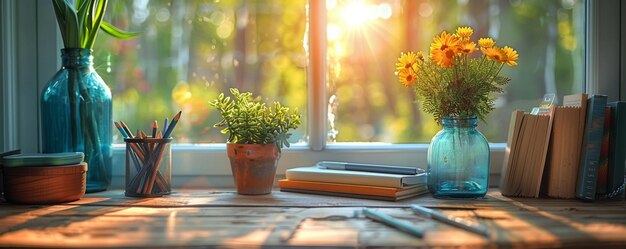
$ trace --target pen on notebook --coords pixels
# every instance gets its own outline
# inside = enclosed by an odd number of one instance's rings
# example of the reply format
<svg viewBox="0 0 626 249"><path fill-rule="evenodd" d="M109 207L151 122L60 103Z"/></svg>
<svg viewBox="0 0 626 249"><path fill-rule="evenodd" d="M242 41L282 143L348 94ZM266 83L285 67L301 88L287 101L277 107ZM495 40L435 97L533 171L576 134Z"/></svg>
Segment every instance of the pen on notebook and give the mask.
<svg viewBox="0 0 626 249"><path fill-rule="evenodd" d="M411 167L397 166L381 165L363 164L353 163L339 162L321 161L316 164L317 168L339 170L358 171L393 174L410 175L415 175L421 173L421 169Z"/></svg>
<svg viewBox="0 0 626 249"><path fill-rule="evenodd" d="M471 232L481 235L485 237L489 237L489 229L480 223L475 222L462 218L444 214L428 208L414 204L410 207L414 212L418 214L427 216L434 219L445 223L465 230Z"/></svg>
<svg viewBox="0 0 626 249"><path fill-rule="evenodd" d="M388 215L381 213L366 208L361 211L366 217L384 224L397 229L404 232L417 237L420 238L423 236L423 231L419 230L408 223L398 220Z"/></svg>

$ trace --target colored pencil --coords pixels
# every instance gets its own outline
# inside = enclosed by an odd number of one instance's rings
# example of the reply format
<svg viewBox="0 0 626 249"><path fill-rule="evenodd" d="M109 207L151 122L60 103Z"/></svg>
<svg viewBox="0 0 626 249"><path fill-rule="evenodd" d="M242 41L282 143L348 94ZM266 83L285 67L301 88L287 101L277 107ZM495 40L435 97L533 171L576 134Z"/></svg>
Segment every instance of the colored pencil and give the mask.
<svg viewBox="0 0 626 249"><path fill-rule="evenodd" d="M156 138L156 135L158 127L158 122L155 120L152 127L152 138Z"/></svg>
<svg viewBox="0 0 626 249"><path fill-rule="evenodd" d="M165 138L169 138L172 132L178 121L179 120L182 113L182 111L179 111L175 116L169 125L167 129L167 130L163 136Z"/></svg>
<svg viewBox="0 0 626 249"><path fill-rule="evenodd" d="M120 121L120 124L122 127L126 132L129 138L134 138L134 136L126 124L122 121Z"/></svg>
<svg viewBox="0 0 626 249"><path fill-rule="evenodd" d="M118 129L124 138L128 138L128 135L122 127L116 122L114 122L115 127Z"/></svg>
<svg viewBox="0 0 626 249"><path fill-rule="evenodd" d="M168 119L167 116L164 120L164 124L162 128L162 137L164 137L166 130L168 127Z"/></svg>
<svg viewBox="0 0 626 249"><path fill-rule="evenodd" d="M132 134L126 124L120 121L120 124L115 123L117 128L126 137L143 139L144 140L134 142L128 141L130 147L134 153L133 161L137 172L131 180L126 189L129 192L137 194L149 194L165 192L169 192L170 188L166 179L164 179L159 170L167 144L167 142L155 141L151 139L161 139L170 137L182 114L180 110L169 123L169 118L165 118L161 132L158 131L158 122L155 120L152 125L152 136L149 136L144 132L138 129L135 135L127 135Z"/></svg>

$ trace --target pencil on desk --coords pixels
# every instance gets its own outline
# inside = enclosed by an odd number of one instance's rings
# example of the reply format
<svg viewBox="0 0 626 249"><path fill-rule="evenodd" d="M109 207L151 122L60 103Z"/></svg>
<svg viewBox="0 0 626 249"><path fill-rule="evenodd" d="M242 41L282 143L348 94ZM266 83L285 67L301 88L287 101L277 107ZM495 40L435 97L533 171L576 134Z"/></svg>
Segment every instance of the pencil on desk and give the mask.
<svg viewBox="0 0 626 249"><path fill-rule="evenodd" d="M398 220L388 215L381 213L366 208L361 211L366 217L384 224L397 229L404 232L419 238L423 238L423 231L416 228L407 223Z"/></svg>
<svg viewBox="0 0 626 249"><path fill-rule="evenodd" d="M441 213L431 209L416 204L412 204L411 208L414 212L421 215L425 215L431 218L462 229L471 232L481 235L485 237L489 237L490 233L487 227L486 227L480 223Z"/></svg>

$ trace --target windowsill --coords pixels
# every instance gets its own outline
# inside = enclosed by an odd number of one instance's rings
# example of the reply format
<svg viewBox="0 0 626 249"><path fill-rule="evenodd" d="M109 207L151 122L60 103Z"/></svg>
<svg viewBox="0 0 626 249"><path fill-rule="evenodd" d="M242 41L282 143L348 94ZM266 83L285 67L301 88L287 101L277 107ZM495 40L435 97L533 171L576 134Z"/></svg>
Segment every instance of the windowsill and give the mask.
<svg viewBox="0 0 626 249"><path fill-rule="evenodd" d="M318 161L326 160L331 161L346 161L362 163L408 166L426 168L428 144L377 144L355 143L338 143L327 146L323 151L313 151L305 144L295 144L288 148L284 148L277 170L277 179L283 177L286 170L291 168L314 165ZM226 144L200 144L196 145L186 144L184 145L173 145L172 150L172 170L174 187L185 186L198 188L213 187L233 187L232 175L229 160L225 152ZM502 166L506 144L500 143L491 143L490 186L497 186ZM123 144L113 145L113 187L121 188L124 183L125 148Z"/></svg>

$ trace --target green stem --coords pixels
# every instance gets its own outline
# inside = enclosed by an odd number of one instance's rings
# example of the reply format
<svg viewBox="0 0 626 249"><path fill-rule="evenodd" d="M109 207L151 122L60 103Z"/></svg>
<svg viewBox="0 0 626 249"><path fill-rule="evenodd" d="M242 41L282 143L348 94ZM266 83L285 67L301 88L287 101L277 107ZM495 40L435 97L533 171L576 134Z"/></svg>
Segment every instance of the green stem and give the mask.
<svg viewBox="0 0 626 249"><path fill-rule="evenodd" d="M76 91L76 86L79 80L79 76L78 72L76 68L68 68L68 91L70 111L70 122L72 146L72 151L78 151L78 135L79 137L77 124L78 122L77 118Z"/></svg>
<svg viewBox="0 0 626 249"><path fill-rule="evenodd" d="M92 155L96 161L97 169L101 175L101 176L105 178L106 182L111 182L106 173L106 167L102 152L101 143L96 119L94 113L93 102L85 84L78 84L81 98L83 99L80 103L80 109L83 132L85 140L85 151L93 150L93 154ZM92 167L94 166L90 157L86 161L90 162ZM84 78L89 77L89 73L83 75ZM87 143L88 139L90 143Z"/></svg>

